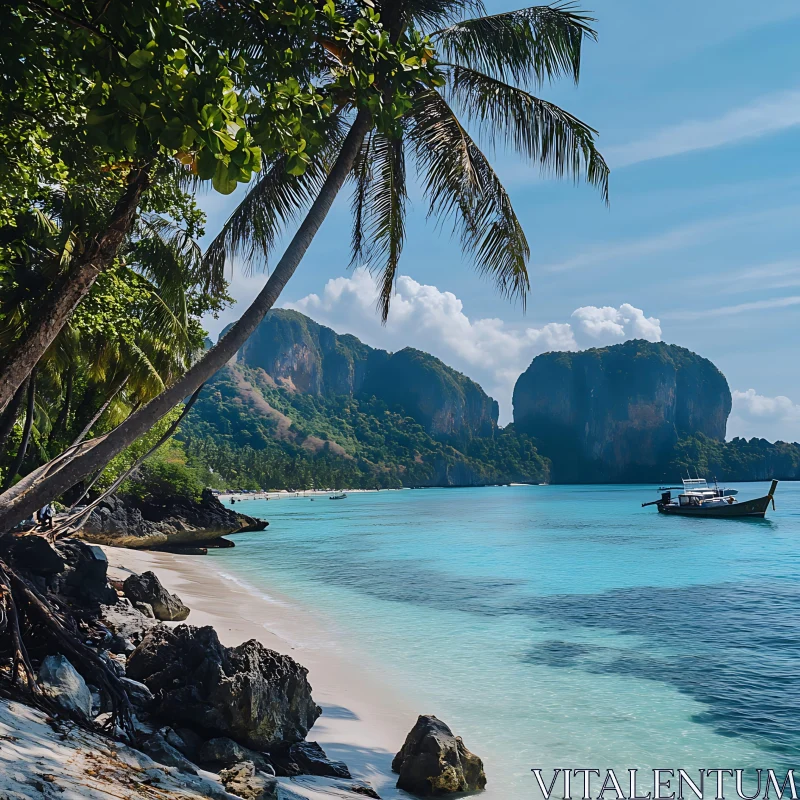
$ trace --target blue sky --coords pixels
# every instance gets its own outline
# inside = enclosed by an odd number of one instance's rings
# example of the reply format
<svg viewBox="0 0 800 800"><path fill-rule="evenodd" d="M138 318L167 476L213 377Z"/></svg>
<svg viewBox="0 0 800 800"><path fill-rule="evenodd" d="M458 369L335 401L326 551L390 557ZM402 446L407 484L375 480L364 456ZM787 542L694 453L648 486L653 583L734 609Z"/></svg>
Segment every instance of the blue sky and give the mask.
<svg viewBox="0 0 800 800"><path fill-rule="evenodd" d="M596 16L599 41L586 47L580 87L565 82L543 88L538 94L565 107L600 131L599 146L612 167L610 207L589 187L547 179L506 151L493 154L494 164L509 190L532 247L531 290L527 311L504 300L462 260L457 242L425 222L425 203L413 192L396 307L386 328L377 324L373 288L366 273L349 270L349 206L347 195L340 198L281 300L342 331L352 331L369 343L395 350L408 344L426 349L480 381L501 403L503 422L510 419L510 392L516 375L543 350L610 344L637 335L683 345L711 359L726 374L735 398L728 434L800 440L800 373L796 367L800 332L800 96L800 2L776 0L769 4L679 0L666 4L628 0L590 0L581 6ZM208 233L217 231L236 199L207 195L201 200L209 215ZM234 270L231 294L245 302L264 284L264 275L246 276ZM237 314L236 307L206 325L214 334ZM495 13L518 5L492 0L486 4Z"/></svg>

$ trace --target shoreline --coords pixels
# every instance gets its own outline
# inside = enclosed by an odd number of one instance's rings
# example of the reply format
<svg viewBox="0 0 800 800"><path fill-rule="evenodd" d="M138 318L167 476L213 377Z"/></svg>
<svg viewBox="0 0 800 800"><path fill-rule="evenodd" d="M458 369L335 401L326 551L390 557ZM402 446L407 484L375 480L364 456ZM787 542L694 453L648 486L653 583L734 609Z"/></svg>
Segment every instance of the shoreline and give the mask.
<svg viewBox="0 0 800 800"><path fill-rule="evenodd" d="M404 491L406 487L402 489L345 489L341 490L327 489L304 490L298 491L281 490L261 492L223 492L215 495L220 502L235 500L239 502L247 500L267 500L290 499L308 497L326 497L339 492L347 494L360 494L396 491Z"/></svg>
<svg viewBox="0 0 800 800"><path fill-rule="evenodd" d="M329 621L279 594L265 593L209 565L208 559L164 552L144 551L103 546L109 562L110 573L154 571L167 589L177 594L192 611L185 624L214 627L223 645L234 646L250 639L256 639L269 648L291 657L308 669L314 700L324 711L306 738L320 744L330 759L345 761L355 778L368 781L385 800L410 797L395 787L397 776L391 772L391 762L423 709L415 709L411 702L381 680L379 666L370 663L366 655L343 651L337 647ZM302 777L291 781L291 790L309 798L323 798L314 788L315 779Z"/></svg>

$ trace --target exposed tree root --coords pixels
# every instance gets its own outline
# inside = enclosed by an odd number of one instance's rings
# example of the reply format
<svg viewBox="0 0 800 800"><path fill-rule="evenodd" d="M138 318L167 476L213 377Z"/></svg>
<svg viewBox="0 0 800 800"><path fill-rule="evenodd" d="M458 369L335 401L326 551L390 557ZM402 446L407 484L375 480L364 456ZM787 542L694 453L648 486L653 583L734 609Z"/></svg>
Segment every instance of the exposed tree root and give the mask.
<svg viewBox="0 0 800 800"><path fill-rule="evenodd" d="M21 690L32 704L52 713L56 708L38 685L26 644L35 643L39 649L48 649L64 654L75 668L92 684L109 697L113 711L107 727L118 725L135 739L131 704L122 681L105 659L83 642L77 624L69 612L58 609L24 576L0 560L0 647L10 659L11 665L10 683L12 691ZM91 729L92 723L76 715L75 721ZM25 686L20 685L20 677L24 678Z"/></svg>

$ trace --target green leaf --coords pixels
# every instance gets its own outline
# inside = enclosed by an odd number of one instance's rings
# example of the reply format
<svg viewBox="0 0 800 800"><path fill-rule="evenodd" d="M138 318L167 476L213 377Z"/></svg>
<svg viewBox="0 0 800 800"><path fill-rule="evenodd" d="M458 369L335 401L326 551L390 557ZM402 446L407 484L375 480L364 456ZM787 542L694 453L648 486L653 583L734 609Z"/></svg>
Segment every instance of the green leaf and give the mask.
<svg viewBox="0 0 800 800"><path fill-rule="evenodd" d="M120 136L126 150L130 153L135 153L137 144L137 126L133 124L129 123L122 126Z"/></svg>
<svg viewBox="0 0 800 800"><path fill-rule="evenodd" d="M105 109L92 109L87 114L86 119L87 125L96 125L101 124L115 117L116 113L104 113Z"/></svg>
<svg viewBox="0 0 800 800"><path fill-rule="evenodd" d="M232 170L222 161L218 159L216 170L212 179L213 188L218 192L224 195L231 194L235 189L237 184L236 174L239 168L232 164Z"/></svg>
<svg viewBox="0 0 800 800"><path fill-rule="evenodd" d="M213 132L222 143L226 151L230 152L236 150L237 146L236 140L224 131L214 130Z"/></svg>
<svg viewBox="0 0 800 800"><path fill-rule="evenodd" d="M218 161L210 150L204 148L198 155L197 166L197 173L199 178L203 180L211 179L215 174Z"/></svg>
<svg viewBox="0 0 800 800"><path fill-rule="evenodd" d="M154 56L153 52L146 50L135 50L128 58L128 63L133 67L137 69L141 69L154 60Z"/></svg>

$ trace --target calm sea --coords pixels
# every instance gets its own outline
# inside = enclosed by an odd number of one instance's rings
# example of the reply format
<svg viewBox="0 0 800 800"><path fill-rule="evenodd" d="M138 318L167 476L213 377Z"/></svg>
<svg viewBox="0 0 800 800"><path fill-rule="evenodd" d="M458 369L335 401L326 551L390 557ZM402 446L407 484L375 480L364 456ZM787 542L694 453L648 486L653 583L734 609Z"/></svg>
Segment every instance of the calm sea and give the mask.
<svg viewBox="0 0 800 800"><path fill-rule="evenodd" d="M236 549L215 552L216 565L267 591L274 590L333 619L344 647L363 645L385 669L386 681L417 700L419 711L433 712L447 721L485 761L490 783L487 798L538 798L530 767L608 768L800 767L800 484L782 483L777 491L777 510L764 521L668 519L639 504L657 497L652 486L543 486L403 491L351 495L345 500L243 501L240 510L270 519L269 533L239 535ZM768 484L738 484L742 499L766 494Z"/></svg>

